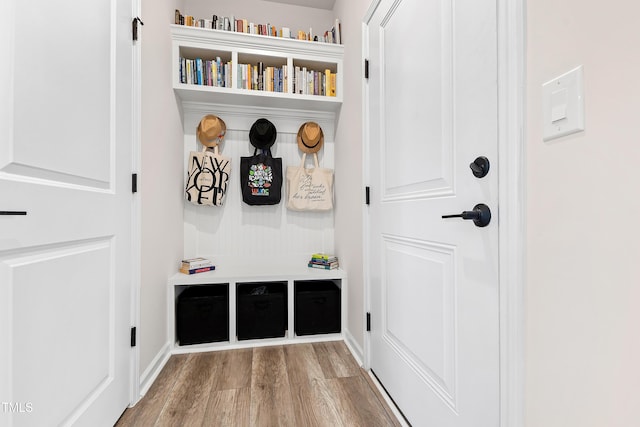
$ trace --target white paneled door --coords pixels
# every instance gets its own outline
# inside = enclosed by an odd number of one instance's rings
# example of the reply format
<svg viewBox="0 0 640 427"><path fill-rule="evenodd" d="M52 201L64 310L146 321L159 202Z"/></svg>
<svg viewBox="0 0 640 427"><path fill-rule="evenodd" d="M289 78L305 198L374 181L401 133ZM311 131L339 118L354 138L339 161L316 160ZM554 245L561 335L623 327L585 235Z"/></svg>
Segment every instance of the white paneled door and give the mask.
<svg viewBox="0 0 640 427"><path fill-rule="evenodd" d="M56 426L60 425L111 426L128 404L130 385L131 263L132 77L131 2L126 0L56 1L4 0L0 6L0 59L0 223L0 426Z"/></svg>
<svg viewBox="0 0 640 427"><path fill-rule="evenodd" d="M370 345L370 367L409 421L415 426L460 427L494 427L499 425L499 339L497 127L497 40L495 0L381 0L368 23L369 91L369 170L371 190L369 249L370 257L370 298L372 322ZM474 207L485 204L492 213L491 221L484 226L476 225ZM481 178L475 176L470 165L481 155L489 160L488 174ZM466 218L441 218L467 211ZM476 173L482 172L479 162Z"/></svg>

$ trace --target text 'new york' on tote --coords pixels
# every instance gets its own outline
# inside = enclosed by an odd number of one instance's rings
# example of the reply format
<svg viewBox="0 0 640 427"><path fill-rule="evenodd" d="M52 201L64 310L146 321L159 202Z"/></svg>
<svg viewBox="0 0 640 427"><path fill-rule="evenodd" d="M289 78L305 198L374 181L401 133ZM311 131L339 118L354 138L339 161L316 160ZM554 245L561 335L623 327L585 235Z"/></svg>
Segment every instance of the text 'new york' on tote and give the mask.
<svg viewBox="0 0 640 427"><path fill-rule="evenodd" d="M217 145L213 152L208 151L205 146L201 152L190 152L188 163L188 171L185 192L187 200L192 203L198 205L222 206L227 190L228 182L231 169L231 163L230 159L219 154Z"/></svg>

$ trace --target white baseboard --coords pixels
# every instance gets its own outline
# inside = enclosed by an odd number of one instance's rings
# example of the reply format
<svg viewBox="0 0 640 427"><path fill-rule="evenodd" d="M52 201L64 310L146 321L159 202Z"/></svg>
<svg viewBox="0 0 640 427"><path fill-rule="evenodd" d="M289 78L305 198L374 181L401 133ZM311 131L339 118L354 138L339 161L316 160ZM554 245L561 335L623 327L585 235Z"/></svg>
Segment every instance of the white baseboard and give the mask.
<svg viewBox="0 0 640 427"><path fill-rule="evenodd" d="M401 426L405 427L409 427L403 416L375 376L368 368L367 373L370 377L387 404L391 409ZM347 330L344 331L346 345L359 365L364 368L363 359L364 361L364 353L362 347L357 342L351 333Z"/></svg>
<svg viewBox="0 0 640 427"><path fill-rule="evenodd" d="M349 331L345 329L344 334L346 344L349 349L359 365L359 366L363 367L364 353L361 346L357 342L353 336Z"/></svg>
<svg viewBox="0 0 640 427"><path fill-rule="evenodd" d="M391 399L378 380L373 374L370 370L367 372L370 377L387 404L392 411L400 425L404 427L409 427L409 425L404 418L393 401Z"/></svg>
<svg viewBox="0 0 640 427"><path fill-rule="evenodd" d="M138 400L145 396L149 389L156 379L164 367L171 355L170 344L168 341L160 350L149 365L142 374L140 380L140 395Z"/></svg>

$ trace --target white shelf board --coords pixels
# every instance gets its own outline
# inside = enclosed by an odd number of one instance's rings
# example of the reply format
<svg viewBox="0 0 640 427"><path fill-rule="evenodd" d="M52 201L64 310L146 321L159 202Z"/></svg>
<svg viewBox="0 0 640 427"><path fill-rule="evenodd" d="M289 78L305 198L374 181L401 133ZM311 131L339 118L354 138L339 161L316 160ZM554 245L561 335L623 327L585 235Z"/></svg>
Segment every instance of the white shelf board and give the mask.
<svg viewBox="0 0 640 427"><path fill-rule="evenodd" d="M185 26L172 24L171 31L173 40L181 44L199 47L231 51L236 50L251 52L259 51L264 53L273 52L277 56L292 54L313 56L315 60L325 59L329 61L341 60L344 53L344 45L268 36Z"/></svg>
<svg viewBox="0 0 640 427"><path fill-rule="evenodd" d="M252 90L214 87L180 83L174 86L174 90L183 102L190 102L209 103L244 106L263 107L297 110L322 111L335 112L339 110L343 101L337 97L313 95L305 95Z"/></svg>
<svg viewBox="0 0 640 427"><path fill-rule="evenodd" d="M297 280L320 280L343 279L347 278L346 271L339 269L327 270L310 268L305 265L299 266L275 265L268 266L264 265L256 267L248 265L243 266L239 265L216 265L216 270L208 272L187 275L179 272L169 278L169 285L173 286L182 285L212 284L221 283L254 282L282 281Z"/></svg>

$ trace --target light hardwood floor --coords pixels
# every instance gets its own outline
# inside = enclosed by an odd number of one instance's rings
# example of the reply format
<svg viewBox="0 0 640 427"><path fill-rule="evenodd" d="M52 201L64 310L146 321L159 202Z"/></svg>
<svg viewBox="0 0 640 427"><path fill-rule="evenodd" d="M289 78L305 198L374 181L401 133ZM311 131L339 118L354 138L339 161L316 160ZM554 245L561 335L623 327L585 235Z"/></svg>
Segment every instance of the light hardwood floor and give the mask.
<svg viewBox="0 0 640 427"><path fill-rule="evenodd" d="M144 398L134 407L126 410L116 425L120 427L131 426L304 426L359 426L368 427L400 425L364 370L359 367L342 341L308 344L300 344L178 355L172 356Z"/></svg>

